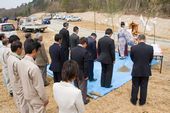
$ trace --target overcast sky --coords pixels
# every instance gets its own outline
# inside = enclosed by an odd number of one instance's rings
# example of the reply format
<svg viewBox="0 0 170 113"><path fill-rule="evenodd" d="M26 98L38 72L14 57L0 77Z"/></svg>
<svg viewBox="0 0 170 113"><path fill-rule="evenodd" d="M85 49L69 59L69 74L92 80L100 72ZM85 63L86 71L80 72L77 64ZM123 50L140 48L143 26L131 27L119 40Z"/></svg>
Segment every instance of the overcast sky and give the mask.
<svg viewBox="0 0 170 113"><path fill-rule="evenodd" d="M34 0L0 0L0 8L7 8L5 9L16 8L18 6L19 6L23 3L27 3L32 1Z"/></svg>

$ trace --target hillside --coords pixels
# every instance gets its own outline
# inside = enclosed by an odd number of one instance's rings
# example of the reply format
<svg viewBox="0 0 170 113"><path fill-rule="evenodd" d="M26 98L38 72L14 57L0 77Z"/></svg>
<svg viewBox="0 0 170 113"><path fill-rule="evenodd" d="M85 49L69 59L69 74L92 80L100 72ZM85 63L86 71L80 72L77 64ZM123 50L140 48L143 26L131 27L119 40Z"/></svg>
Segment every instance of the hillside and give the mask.
<svg viewBox="0 0 170 113"><path fill-rule="evenodd" d="M22 4L21 6L14 9L7 10L3 9L0 9L0 15L3 16L27 16L33 13L45 11L46 12L51 12L51 13L60 11L73 12L95 11L100 12L104 12L113 13L120 12L126 14L135 14L142 13L146 15L158 16L165 17L170 17L170 0L33 0L33 1L27 4Z"/></svg>

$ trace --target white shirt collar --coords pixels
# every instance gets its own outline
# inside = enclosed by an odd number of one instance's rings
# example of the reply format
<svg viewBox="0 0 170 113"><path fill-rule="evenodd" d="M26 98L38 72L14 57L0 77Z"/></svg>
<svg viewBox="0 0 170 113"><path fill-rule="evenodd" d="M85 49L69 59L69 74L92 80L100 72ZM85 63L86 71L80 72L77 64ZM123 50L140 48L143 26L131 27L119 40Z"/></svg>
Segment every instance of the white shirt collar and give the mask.
<svg viewBox="0 0 170 113"><path fill-rule="evenodd" d="M110 35L106 34L104 35L110 37Z"/></svg>
<svg viewBox="0 0 170 113"><path fill-rule="evenodd" d="M11 52L11 56L12 55L16 57L21 60L23 58L21 56L13 52Z"/></svg>
<svg viewBox="0 0 170 113"><path fill-rule="evenodd" d="M82 44L78 44L78 46L83 47L83 45Z"/></svg>
<svg viewBox="0 0 170 113"><path fill-rule="evenodd" d="M24 59L30 61L35 64L37 63L35 61L31 56L25 55Z"/></svg>
<svg viewBox="0 0 170 113"><path fill-rule="evenodd" d="M74 84L70 82L60 81L60 84L65 86L72 87L76 87L73 85Z"/></svg>
<svg viewBox="0 0 170 113"><path fill-rule="evenodd" d="M77 35L77 33L75 32L72 33Z"/></svg>

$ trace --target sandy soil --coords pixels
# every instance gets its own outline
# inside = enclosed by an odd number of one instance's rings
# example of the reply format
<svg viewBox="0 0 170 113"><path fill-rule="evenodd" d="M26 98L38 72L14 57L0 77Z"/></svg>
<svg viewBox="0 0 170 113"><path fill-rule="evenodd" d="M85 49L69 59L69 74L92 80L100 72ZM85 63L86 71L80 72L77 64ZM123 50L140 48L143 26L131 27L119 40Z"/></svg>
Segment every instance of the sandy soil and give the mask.
<svg viewBox="0 0 170 113"><path fill-rule="evenodd" d="M162 74L160 74L158 70L159 66L154 66L152 70L153 74L153 75L150 79L148 91L148 95L147 104L143 106L134 106L129 102L131 89L131 81L130 81L123 86L111 92L105 96L100 98L96 100L91 100L91 102L85 106L86 108L86 112L84 113L169 113L170 111L170 87L169 89L170 83L170 75L169 77L170 69L170 48L165 46L166 47L162 47L163 51L165 57L164 58ZM8 93L3 85L1 67L0 70L0 113L17 113L17 111L15 105L13 101L13 98L9 97ZM51 78L47 78L50 80L50 85L46 87L46 91L49 97L49 101L50 101L47 107L47 113L58 113L57 110L57 105L54 100L53 97L52 86L53 82ZM47 52L49 47L53 42L54 33L51 32L47 30L44 34L43 32L44 39L44 43L45 41ZM18 34L22 42L24 39L24 33L18 30Z"/></svg>

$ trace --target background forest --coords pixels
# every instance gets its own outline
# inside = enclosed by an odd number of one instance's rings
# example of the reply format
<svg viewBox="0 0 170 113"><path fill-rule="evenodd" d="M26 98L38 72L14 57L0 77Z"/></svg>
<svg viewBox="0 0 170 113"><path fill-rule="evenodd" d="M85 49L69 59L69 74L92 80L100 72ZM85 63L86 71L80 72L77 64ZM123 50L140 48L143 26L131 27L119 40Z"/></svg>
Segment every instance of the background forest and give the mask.
<svg viewBox="0 0 170 113"><path fill-rule="evenodd" d="M104 12L113 13L120 12L126 14L140 14L138 13L148 14L152 13L154 15L159 16L170 17L170 0L33 0L33 1L27 4L23 4L14 9L10 9L8 10L4 9L0 9L0 15L3 16L27 16L33 13L40 12L44 11L53 13L56 12L62 11L69 12L80 12L91 11Z"/></svg>

